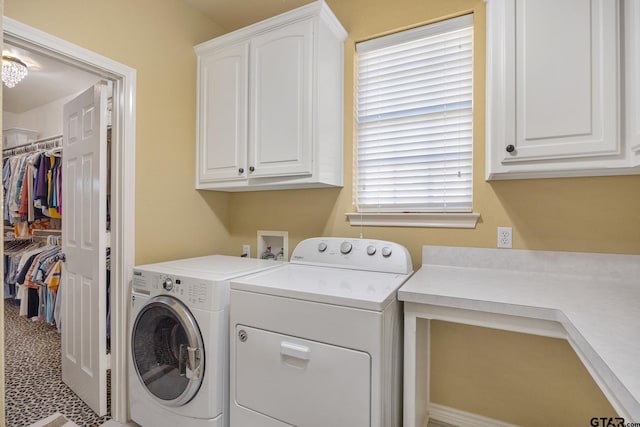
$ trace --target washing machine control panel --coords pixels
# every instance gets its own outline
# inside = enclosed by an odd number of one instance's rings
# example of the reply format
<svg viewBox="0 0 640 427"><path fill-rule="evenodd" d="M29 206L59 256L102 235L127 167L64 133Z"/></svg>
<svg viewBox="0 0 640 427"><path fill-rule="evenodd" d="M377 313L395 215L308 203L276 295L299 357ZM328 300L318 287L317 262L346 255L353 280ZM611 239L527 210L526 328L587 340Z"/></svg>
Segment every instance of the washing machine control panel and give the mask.
<svg viewBox="0 0 640 427"><path fill-rule="evenodd" d="M324 266L403 274L409 274L413 271L411 258L407 249L403 246L396 243L382 240L349 238L331 238L314 238L305 240L299 243L292 255L291 262L299 264L319 265Z"/></svg>
<svg viewBox="0 0 640 427"><path fill-rule="evenodd" d="M211 309L211 303L212 297L211 293L212 285L209 283L200 279L192 278L170 274L155 273L152 281L151 296L162 295L170 295L186 303L189 307Z"/></svg>

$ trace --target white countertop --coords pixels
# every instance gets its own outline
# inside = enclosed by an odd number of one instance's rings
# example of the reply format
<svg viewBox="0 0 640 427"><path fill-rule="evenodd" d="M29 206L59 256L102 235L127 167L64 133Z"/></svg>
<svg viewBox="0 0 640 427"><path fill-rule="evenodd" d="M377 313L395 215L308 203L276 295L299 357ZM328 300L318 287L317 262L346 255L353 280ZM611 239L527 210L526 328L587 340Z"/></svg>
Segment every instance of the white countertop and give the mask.
<svg viewBox="0 0 640 427"><path fill-rule="evenodd" d="M572 344L578 348L590 366L599 376L632 421L640 420L640 255L623 255L513 250L424 246L423 251L423 266L399 290L398 299L409 302L554 321L562 324Z"/></svg>

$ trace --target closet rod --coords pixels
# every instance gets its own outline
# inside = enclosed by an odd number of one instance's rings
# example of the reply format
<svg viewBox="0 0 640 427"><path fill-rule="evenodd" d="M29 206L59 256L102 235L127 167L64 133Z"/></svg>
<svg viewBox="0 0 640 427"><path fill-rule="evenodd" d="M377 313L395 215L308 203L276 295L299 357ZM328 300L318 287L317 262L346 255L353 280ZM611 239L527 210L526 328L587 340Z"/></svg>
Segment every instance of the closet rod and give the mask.
<svg viewBox="0 0 640 427"><path fill-rule="evenodd" d="M27 147L31 145L35 145L54 141L61 140L63 137L63 135L57 135L59 136L55 136L42 139L18 145L11 147L3 148L3 151L8 150L10 150L18 148Z"/></svg>
<svg viewBox="0 0 640 427"><path fill-rule="evenodd" d="M35 149L40 148L39 145L46 145L52 143L54 145L43 147L44 148L54 148L61 147L62 143L63 135L46 138L12 147L3 148L3 156L26 153L30 151L30 149L35 148Z"/></svg>

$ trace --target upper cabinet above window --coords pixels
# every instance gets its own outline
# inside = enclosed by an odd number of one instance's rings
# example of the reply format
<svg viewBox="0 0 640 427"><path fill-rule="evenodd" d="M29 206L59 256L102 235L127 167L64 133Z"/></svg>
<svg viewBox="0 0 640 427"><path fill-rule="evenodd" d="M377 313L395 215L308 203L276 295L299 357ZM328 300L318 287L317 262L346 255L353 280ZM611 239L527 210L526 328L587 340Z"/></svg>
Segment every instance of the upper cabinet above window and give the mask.
<svg viewBox="0 0 640 427"><path fill-rule="evenodd" d="M246 191L333 186L343 186L343 108L344 42L346 33L325 2L315 2L292 11L203 43L195 47L198 61L196 188L226 191Z"/></svg>
<svg viewBox="0 0 640 427"><path fill-rule="evenodd" d="M640 173L640 141L638 103L640 98L638 61L640 56L638 37L640 21L636 0L619 1L615 0L487 0L487 112L486 135L487 179L504 179L612 175Z"/></svg>

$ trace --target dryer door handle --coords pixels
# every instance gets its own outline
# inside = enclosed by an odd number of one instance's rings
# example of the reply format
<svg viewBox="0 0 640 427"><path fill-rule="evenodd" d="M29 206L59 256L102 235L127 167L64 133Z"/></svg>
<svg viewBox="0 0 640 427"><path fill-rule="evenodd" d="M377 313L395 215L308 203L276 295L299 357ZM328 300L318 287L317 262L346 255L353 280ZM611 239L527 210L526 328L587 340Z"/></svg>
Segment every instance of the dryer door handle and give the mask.
<svg viewBox="0 0 640 427"><path fill-rule="evenodd" d="M303 345L282 341L280 346L280 350L282 355L291 357L303 360L310 360L311 350L309 347Z"/></svg>

